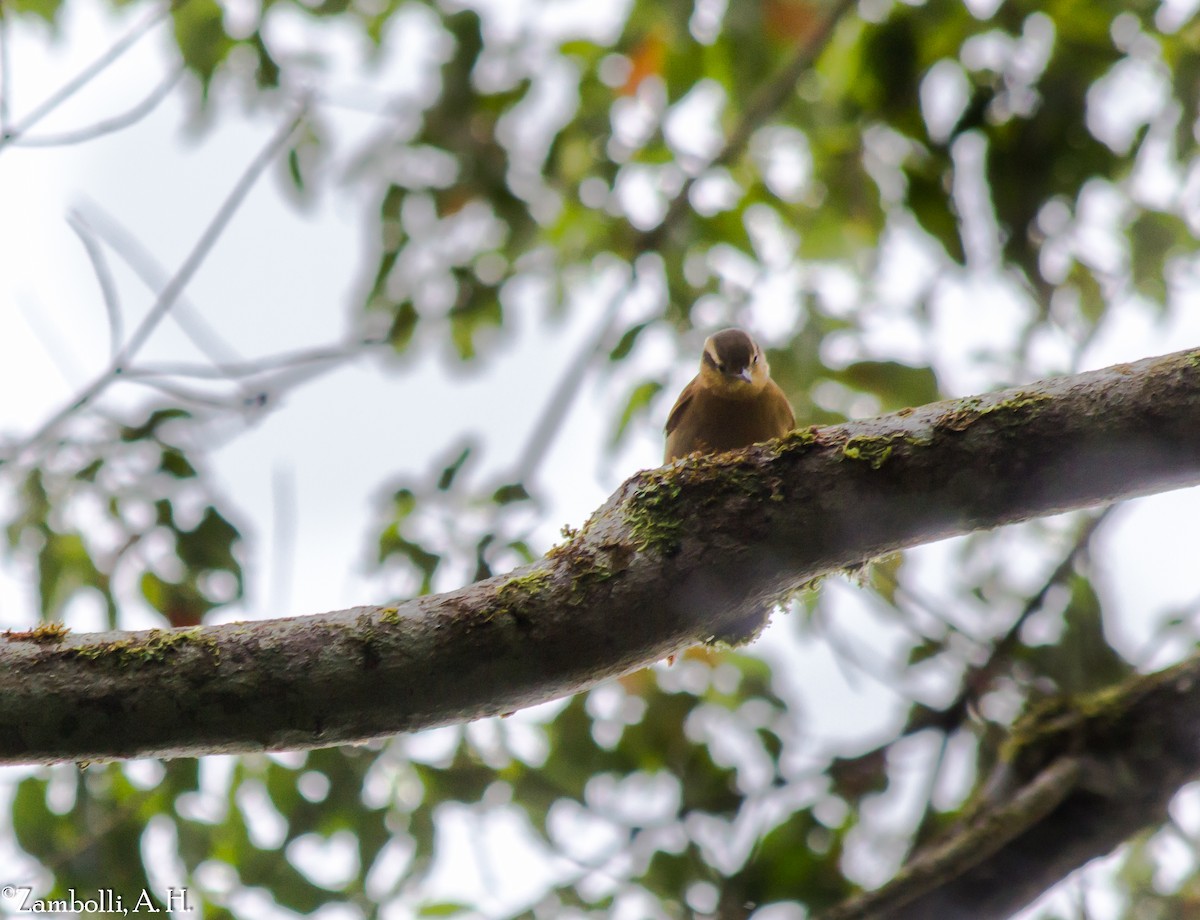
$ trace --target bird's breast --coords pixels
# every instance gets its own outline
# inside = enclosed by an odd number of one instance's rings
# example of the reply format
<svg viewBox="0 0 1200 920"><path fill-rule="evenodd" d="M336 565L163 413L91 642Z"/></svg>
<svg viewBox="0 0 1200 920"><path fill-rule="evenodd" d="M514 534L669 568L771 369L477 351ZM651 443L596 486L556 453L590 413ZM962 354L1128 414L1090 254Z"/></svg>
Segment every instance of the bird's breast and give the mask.
<svg viewBox="0 0 1200 920"><path fill-rule="evenodd" d="M724 397L705 390L696 394L672 441L675 454L681 456L694 451L717 452L736 449L780 436L788 431L786 400L781 407L775 404L774 394L769 389L739 397Z"/></svg>

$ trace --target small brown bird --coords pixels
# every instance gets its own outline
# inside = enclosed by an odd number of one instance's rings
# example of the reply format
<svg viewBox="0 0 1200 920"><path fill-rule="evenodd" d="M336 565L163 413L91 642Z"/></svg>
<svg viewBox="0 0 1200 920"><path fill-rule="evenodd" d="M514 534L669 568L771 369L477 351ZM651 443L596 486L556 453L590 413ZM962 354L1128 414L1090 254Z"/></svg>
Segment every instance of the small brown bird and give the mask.
<svg viewBox="0 0 1200 920"><path fill-rule="evenodd" d="M667 420L665 463L695 452L713 453L736 449L781 436L794 428L794 414L784 393L770 377L768 363L760 348L750 335L739 329L731 328L715 333L706 340L699 373L682 391Z"/></svg>

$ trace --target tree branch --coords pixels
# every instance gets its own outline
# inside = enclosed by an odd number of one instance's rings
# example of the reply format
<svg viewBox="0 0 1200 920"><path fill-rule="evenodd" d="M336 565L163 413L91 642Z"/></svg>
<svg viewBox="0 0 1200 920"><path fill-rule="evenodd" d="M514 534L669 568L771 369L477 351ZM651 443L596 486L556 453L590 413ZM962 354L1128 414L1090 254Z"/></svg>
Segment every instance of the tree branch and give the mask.
<svg viewBox="0 0 1200 920"><path fill-rule="evenodd" d="M72 414L93 402L114 380L118 379L162 320L171 310L250 192L257 180L307 117L307 109L302 108L277 130L249 164L221 205L179 268L162 289L147 314L133 330L128 340L116 350L108 365L66 405L52 415L32 434L19 444L13 454L16 458L37 444Z"/></svg>
<svg viewBox="0 0 1200 920"><path fill-rule="evenodd" d="M1036 517L1200 483L1200 349L968 399L944 401L862 422L799 430L776 442L723 455L692 458L629 478L577 535L533 565L437 596L311 616L180 630L70 635L59 626L8 634L0 644L0 763L26 763L222 753L329 746L503 713L582 690L702 641L744 641L759 630L780 594L814 578L920 543Z"/></svg>
<svg viewBox="0 0 1200 920"><path fill-rule="evenodd" d="M973 920L1005 920L1091 859L1106 855L1134 834L1163 823L1173 794L1183 785L1200 777L1200 653L1156 674L1134 676L1118 686L1072 700L1053 702L1017 724L1001 771L1002 781L987 792L986 806L962 833L954 833L945 843L920 854L881 890L869 894L875 910L836 916L901 920L940 920L947 917L969 917ZM972 830L1000 822L991 847L979 845L986 858L971 859ZM924 883L925 890L912 900L908 896ZM1038 805L1024 810L1022 803L1035 801Z"/></svg>
<svg viewBox="0 0 1200 920"><path fill-rule="evenodd" d="M1000 806L984 811L957 833L908 863L894 879L882 888L859 895L819 915L815 920L868 920L895 916L895 911L903 906L913 909L919 896L926 895L983 863L1020 834L1042 820L1064 802L1079 782L1083 767L1074 757L1060 757ZM931 920L938 917L979 916L961 912L930 914Z"/></svg>
<svg viewBox="0 0 1200 920"><path fill-rule="evenodd" d="M121 114L104 119L84 127L64 132L33 137L20 137L13 142L23 147L53 147L80 144L127 128L139 122L153 111L177 85L187 71L180 65L169 73L139 102Z"/></svg>
<svg viewBox="0 0 1200 920"><path fill-rule="evenodd" d="M41 102L16 125L6 124L0 135L0 151L9 144L21 138L23 134L69 99L121 56L187 0L173 0L150 14L116 42L98 58L65 84ZM7 82L3 90L8 91Z"/></svg>
<svg viewBox="0 0 1200 920"><path fill-rule="evenodd" d="M964 916L977 920L1005 920L1091 859L1106 855L1135 833L1162 824L1174 792L1200 775L1200 653L1154 675L1137 675L1115 687L1070 700L1054 700L1016 724L997 778L985 788L983 801L965 822L919 853L881 888L860 894L818 915L817 920L940 920Z"/></svg>

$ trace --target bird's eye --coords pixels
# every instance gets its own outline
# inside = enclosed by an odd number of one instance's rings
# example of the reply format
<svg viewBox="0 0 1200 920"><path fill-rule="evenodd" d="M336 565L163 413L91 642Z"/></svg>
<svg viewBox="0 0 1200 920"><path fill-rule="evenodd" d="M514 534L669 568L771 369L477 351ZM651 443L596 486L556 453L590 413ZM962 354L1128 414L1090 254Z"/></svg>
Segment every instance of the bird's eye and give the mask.
<svg viewBox="0 0 1200 920"><path fill-rule="evenodd" d="M726 369L726 364L723 362L717 362L717 368L720 372L724 373Z"/></svg>
<svg viewBox="0 0 1200 920"><path fill-rule="evenodd" d="M753 355L752 360L752 364L756 365L759 361L759 356L757 353Z"/></svg>

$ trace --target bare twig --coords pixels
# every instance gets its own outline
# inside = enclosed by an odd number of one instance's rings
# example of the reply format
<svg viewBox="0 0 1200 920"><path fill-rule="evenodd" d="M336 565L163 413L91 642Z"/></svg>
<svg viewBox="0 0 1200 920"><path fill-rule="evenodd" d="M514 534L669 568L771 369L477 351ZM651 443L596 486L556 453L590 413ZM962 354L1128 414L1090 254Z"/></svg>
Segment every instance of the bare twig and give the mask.
<svg viewBox="0 0 1200 920"><path fill-rule="evenodd" d="M137 384L161 393L182 406L189 406L220 411L227 411L243 407L255 400L256 394L215 395L205 390L183 386L167 380L122 375L129 384Z"/></svg>
<svg viewBox="0 0 1200 920"><path fill-rule="evenodd" d="M185 403L222 411L255 412L275 404L277 394L292 389L301 383L324 374L361 355L363 348L385 343L365 340L333 348L320 348L271 356L262 359L214 367L203 365L165 365L154 367L132 367L121 375L124 381L153 388ZM217 383L232 383L235 392L229 394L213 393L208 389L182 386L177 380L186 378Z"/></svg>
<svg viewBox="0 0 1200 920"><path fill-rule="evenodd" d="M151 292L156 293L164 289L170 281L170 274L140 241L114 217L98 205L89 201L81 218L138 276ZM203 354L217 367L239 359L237 352L204 318L202 312L184 297L181 292L169 314L171 319L197 348ZM126 368L123 372L128 374L130 369Z"/></svg>
<svg viewBox="0 0 1200 920"><path fill-rule="evenodd" d="M0 133L0 150L12 143L66 101L119 58L135 44L187 0L174 0L153 12L114 44L98 58L41 103L20 122Z"/></svg>
<svg viewBox="0 0 1200 920"><path fill-rule="evenodd" d="M9 53L8 12L6 8L6 0L0 0L0 143L7 136L10 110L11 78L11 65Z"/></svg>
<svg viewBox="0 0 1200 920"><path fill-rule="evenodd" d="M297 350L245 360L216 362L212 365L183 362L144 363L125 372L128 379L163 377L174 377L217 380L226 380L252 378L288 369L310 365L336 364L358 356L364 347L384 346L385 341L374 339L361 339L339 345Z"/></svg>
<svg viewBox="0 0 1200 920"><path fill-rule="evenodd" d="M100 289L108 318L110 337L110 359L117 355L123 335L123 324L118 296L112 275L102 248L97 241L90 226L76 213L70 213L67 222L79 238L90 261Z"/></svg>
<svg viewBox="0 0 1200 920"><path fill-rule="evenodd" d="M145 98L125 112L73 131L32 137L21 137L12 141L19 147L41 147L64 146L82 143L123 129L135 124L154 110L179 82L185 71L183 67L179 67L166 76Z"/></svg>
<svg viewBox="0 0 1200 920"><path fill-rule="evenodd" d="M71 415L91 402L114 380L118 378L158 325L173 307L182 292L215 244L257 180L305 119L307 110L303 107L276 132L248 166L201 235L198 241L175 274L162 289L151 309L107 367L68 404L55 413L17 448L18 455L39 441Z"/></svg>
<svg viewBox="0 0 1200 920"><path fill-rule="evenodd" d="M223 232L234 214L244 201L257 180L307 117L306 106L298 112L276 132L251 162L231 191L183 264L161 292L156 303L133 333L114 362L114 370L119 371L130 361L174 305L179 296Z"/></svg>
<svg viewBox="0 0 1200 920"><path fill-rule="evenodd" d="M838 633L834 627L831 617L825 615L823 606L814 621L830 650L842 676L849 685L856 688L860 686L854 677L855 672L902 697L913 699L912 693L901 686L903 675L883 656L877 653L867 644L858 639L851 639ZM830 596L824 591L821 596L822 601Z"/></svg>
<svg viewBox="0 0 1200 920"><path fill-rule="evenodd" d="M914 843L928 839L929 832L934 828L938 813L935 807L934 800L938 781L945 767L950 738L948 733L943 732L939 734L937 759L928 772L928 780L923 798L923 804L920 819L915 823L911 839ZM912 848L910 847L905 856L907 861L912 856Z"/></svg>
<svg viewBox="0 0 1200 920"><path fill-rule="evenodd" d="M1020 613L1007 630L993 645L986 661L967 670L962 679L959 692L953 701L942 709L911 720L905 730L905 735L930 727L936 727L944 731L951 731L965 720L971 702L979 697L990 684L1002 663L1010 656L1019 640L1020 633L1027 621L1042 608L1050 591L1070 576L1078 559L1086 552L1095 533L1111 512L1114 506L1109 506L1097 513L1083 525L1070 550L1033 595L1028 598Z"/></svg>
<svg viewBox="0 0 1200 920"><path fill-rule="evenodd" d="M15 299L20 314L28 327L45 351L51 362L69 388L78 387L80 375L79 369L85 366L66 340L61 335L52 320L52 313L41 304L26 297L18 295Z"/></svg>

